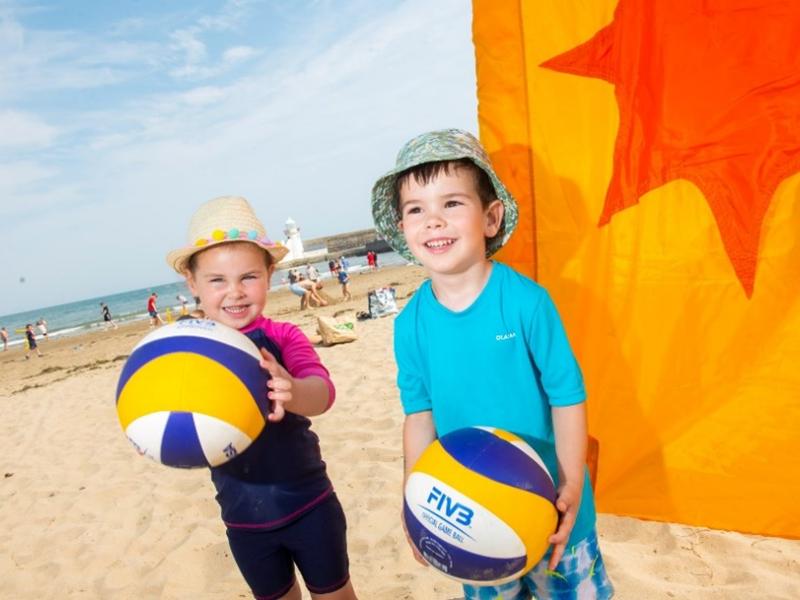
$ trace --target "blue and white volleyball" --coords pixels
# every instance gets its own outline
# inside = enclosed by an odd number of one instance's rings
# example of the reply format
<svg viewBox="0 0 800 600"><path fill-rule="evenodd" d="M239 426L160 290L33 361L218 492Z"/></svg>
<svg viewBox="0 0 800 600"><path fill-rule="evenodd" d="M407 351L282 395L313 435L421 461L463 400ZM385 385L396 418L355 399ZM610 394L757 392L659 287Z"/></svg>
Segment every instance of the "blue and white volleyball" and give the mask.
<svg viewBox="0 0 800 600"><path fill-rule="evenodd" d="M405 488L404 517L410 538L425 560L451 578L474 585L496 585L518 578L541 560L549 545L548 539L557 526L556 493L554 483L539 455L518 436L495 428L471 427L450 432L432 443L424 452L409 475Z"/></svg>
<svg viewBox="0 0 800 600"><path fill-rule="evenodd" d="M258 365L261 357L256 345L240 332L219 323L207 320L182 320L155 330L142 339L126 361L118 383L116 396L118 417L125 434L139 453L165 465L186 468L220 465L242 453L263 430L268 412L266 381L269 375Z"/></svg>

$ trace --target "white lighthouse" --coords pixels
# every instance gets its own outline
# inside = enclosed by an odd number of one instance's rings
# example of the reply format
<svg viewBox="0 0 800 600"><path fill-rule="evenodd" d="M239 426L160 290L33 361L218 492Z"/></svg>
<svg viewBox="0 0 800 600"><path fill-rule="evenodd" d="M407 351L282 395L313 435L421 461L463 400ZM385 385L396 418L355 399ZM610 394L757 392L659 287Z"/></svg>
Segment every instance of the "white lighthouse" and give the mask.
<svg viewBox="0 0 800 600"><path fill-rule="evenodd" d="M292 260L299 259L304 257L304 249L300 234L299 228L294 220L290 216L286 221L283 232L286 236L284 244L290 251L284 260Z"/></svg>

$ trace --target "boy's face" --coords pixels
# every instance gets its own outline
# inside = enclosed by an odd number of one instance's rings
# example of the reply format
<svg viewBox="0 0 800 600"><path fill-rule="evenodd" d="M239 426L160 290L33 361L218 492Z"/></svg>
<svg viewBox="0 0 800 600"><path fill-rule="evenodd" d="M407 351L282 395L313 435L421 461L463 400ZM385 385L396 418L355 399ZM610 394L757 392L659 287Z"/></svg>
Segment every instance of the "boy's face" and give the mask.
<svg viewBox="0 0 800 600"><path fill-rule="evenodd" d="M442 172L426 184L419 184L413 176L406 179L399 190L400 228L413 255L432 275L465 273L470 267L485 262L486 238L491 238L498 232L503 216L503 203L496 199L484 210L478 193L474 174L469 169L455 168L448 173Z"/></svg>
<svg viewBox="0 0 800 600"><path fill-rule="evenodd" d="M194 296L198 297L207 317L236 329L240 329L248 325L261 315L265 305L273 267L267 268L263 251L251 243L241 242L233 242L214 246L196 255L194 272L188 271L186 277L189 288Z"/></svg>

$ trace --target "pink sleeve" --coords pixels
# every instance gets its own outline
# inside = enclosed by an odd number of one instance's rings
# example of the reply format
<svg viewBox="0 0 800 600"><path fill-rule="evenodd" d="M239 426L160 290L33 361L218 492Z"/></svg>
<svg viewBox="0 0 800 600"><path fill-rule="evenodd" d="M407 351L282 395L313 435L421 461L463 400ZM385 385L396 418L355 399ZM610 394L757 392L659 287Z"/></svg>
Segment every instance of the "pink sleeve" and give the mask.
<svg viewBox="0 0 800 600"><path fill-rule="evenodd" d="M329 390L329 397L326 409L331 407L335 398L335 388L328 371L323 365L309 340L298 327L290 323L269 321L265 329L268 336L275 340L280 347L285 367L293 377L304 378L310 376L318 376L324 380Z"/></svg>

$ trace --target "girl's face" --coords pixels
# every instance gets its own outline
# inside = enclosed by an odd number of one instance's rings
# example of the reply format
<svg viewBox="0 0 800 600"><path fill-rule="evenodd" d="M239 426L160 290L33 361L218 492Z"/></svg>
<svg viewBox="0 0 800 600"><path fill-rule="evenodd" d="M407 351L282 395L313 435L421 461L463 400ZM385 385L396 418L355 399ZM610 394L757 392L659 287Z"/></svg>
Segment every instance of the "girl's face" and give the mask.
<svg viewBox="0 0 800 600"><path fill-rule="evenodd" d="M267 293L270 287L270 279L274 266L267 267L263 250L253 244L245 242L232 242L214 246L197 254L195 258L195 270L186 274L187 283L193 295L198 296L206 317L237 329L243 329L261 315L265 305Z"/></svg>

